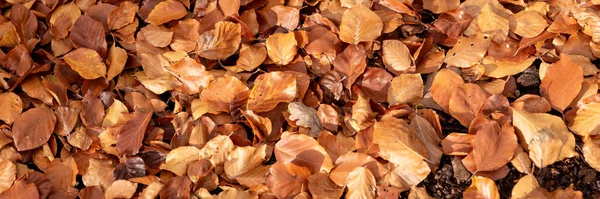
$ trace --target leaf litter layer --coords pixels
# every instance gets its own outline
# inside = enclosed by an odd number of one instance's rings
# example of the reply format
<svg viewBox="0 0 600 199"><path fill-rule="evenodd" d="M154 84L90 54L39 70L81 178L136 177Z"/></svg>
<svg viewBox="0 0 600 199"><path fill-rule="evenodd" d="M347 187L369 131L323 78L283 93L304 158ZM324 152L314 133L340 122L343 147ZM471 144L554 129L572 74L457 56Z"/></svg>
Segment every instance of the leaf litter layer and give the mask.
<svg viewBox="0 0 600 199"><path fill-rule="evenodd" d="M600 107L598 58L600 54L600 1L564 0L542 1L504 0L185 0L7 0L0 4L0 198L400 198L598 198L600 191Z"/></svg>

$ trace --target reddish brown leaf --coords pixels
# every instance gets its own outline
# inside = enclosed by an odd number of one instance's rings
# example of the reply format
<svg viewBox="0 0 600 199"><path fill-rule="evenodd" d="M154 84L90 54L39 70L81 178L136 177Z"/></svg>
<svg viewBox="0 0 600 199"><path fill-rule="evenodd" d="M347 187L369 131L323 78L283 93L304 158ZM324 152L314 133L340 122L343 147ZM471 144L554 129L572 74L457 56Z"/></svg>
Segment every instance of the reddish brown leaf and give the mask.
<svg viewBox="0 0 600 199"><path fill-rule="evenodd" d="M125 154L132 155L137 154L142 144L143 139L145 135L148 124L152 116L152 112L146 112L138 111L134 113L134 117L124 124L116 138L116 145L118 150L120 154Z"/></svg>
<svg viewBox="0 0 600 199"><path fill-rule="evenodd" d="M54 129L57 120L54 114L51 109L44 107L39 107L30 109L25 112L14 122L13 127L13 138L15 142L15 145L18 151L23 151L37 148L47 142L51 135Z"/></svg>

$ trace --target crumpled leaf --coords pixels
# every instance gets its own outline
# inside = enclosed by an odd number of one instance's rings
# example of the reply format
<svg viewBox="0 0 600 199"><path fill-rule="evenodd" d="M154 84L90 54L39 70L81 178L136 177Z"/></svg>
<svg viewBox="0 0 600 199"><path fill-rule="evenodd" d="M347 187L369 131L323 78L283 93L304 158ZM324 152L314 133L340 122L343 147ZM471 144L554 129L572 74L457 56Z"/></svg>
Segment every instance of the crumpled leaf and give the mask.
<svg viewBox="0 0 600 199"><path fill-rule="evenodd" d="M64 56L63 58L71 68L75 71L82 77L86 79L94 79L106 76L107 69L105 65L101 56L94 50L86 48L79 48L73 51L72 51Z"/></svg>
<svg viewBox="0 0 600 199"><path fill-rule="evenodd" d="M346 10L343 15L341 20L339 36L340 40L352 44L357 44L361 42L367 41L371 41L376 39L380 36L383 29L383 25L382 21L377 14L372 11L367 7L361 4L357 4L351 8Z"/></svg>
<svg viewBox="0 0 600 199"><path fill-rule="evenodd" d="M293 121L298 125L304 127L310 128L309 136L314 137L318 137L319 134L323 129L321 122L319 118L315 109L298 102L292 102L288 104L288 110L290 114L289 118Z"/></svg>
<svg viewBox="0 0 600 199"><path fill-rule="evenodd" d="M296 78L293 74L277 71L261 75L256 78L254 85L250 93L247 104L247 109L258 113L270 111L276 107L279 102L290 102L296 98L297 94L297 87Z"/></svg>
<svg viewBox="0 0 600 199"><path fill-rule="evenodd" d="M231 76L225 77L218 78L210 83L201 93L199 99L192 100L192 114L195 120L206 113L215 113L223 112L230 113L230 103L235 97L239 93L249 90L247 86L242 81L235 77ZM222 88L228 88L225 90Z"/></svg>
<svg viewBox="0 0 600 199"><path fill-rule="evenodd" d="M269 36L266 40L267 55L275 64L282 65L286 65L290 63L294 58L297 52L297 42L295 36L293 32L286 33L276 33Z"/></svg>
<svg viewBox="0 0 600 199"><path fill-rule="evenodd" d="M39 107L30 109L25 112L15 120L12 130L12 135L17 151L23 151L33 149L41 146L48 141L52 134L57 120L56 117L50 108L43 107Z"/></svg>

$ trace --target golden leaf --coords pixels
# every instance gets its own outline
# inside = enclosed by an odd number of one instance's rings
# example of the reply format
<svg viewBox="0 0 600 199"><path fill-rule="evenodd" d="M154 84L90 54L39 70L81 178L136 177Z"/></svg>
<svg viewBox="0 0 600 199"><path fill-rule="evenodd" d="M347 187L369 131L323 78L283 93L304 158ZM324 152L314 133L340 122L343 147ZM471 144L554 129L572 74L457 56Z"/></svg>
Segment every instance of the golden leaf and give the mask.
<svg viewBox="0 0 600 199"><path fill-rule="evenodd" d="M286 65L291 62L294 58L297 52L297 42L295 36L293 32L286 33L276 33L271 35L267 38L266 43L267 53L269 57L275 64L282 65Z"/></svg>
<svg viewBox="0 0 600 199"><path fill-rule="evenodd" d="M86 79L94 79L106 76L107 69L105 64L103 62L103 58L94 50L86 48L79 48L65 55L63 58L71 68L75 71L82 77Z"/></svg>
<svg viewBox="0 0 600 199"><path fill-rule="evenodd" d="M340 40L352 44L357 44L364 41L372 41L376 39L380 36L383 29L383 25L382 21L377 14L372 11L367 7L361 4L358 4L347 10L345 10L341 20L339 36Z"/></svg>
<svg viewBox="0 0 600 199"><path fill-rule="evenodd" d="M196 52L200 56L209 59L224 59L234 54L238 49L241 42L241 26L238 24L226 21L222 21L215 24L215 28L213 30L205 32L199 37L197 42L198 44Z"/></svg>

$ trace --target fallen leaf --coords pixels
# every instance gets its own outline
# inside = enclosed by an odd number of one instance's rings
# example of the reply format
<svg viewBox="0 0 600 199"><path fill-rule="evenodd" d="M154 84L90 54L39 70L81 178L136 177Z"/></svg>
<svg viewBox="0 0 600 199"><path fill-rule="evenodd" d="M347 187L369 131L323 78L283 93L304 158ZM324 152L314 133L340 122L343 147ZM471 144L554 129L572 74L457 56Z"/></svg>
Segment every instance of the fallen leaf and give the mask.
<svg viewBox="0 0 600 199"><path fill-rule="evenodd" d="M281 140L276 143L274 151L275 157L282 162L291 163L308 168L313 173L328 172L333 168L333 164L331 159L325 150L315 139L303 134L292 134L282 138Z"/></svg>
<svg viewBox="0 0 600 199"><path fill-rule="evenodd" d="M464 81L459 75L452 71L447 69L441 69L435 76L433 82L431 86L431 90L432 96L435 101L444 111L449 112L449 102L454 90L463 87Z"/></svg>
<svg viewBox="0 0 600 199"><path fill-rule="evenodd" d="M499 123L491 122L486 124L479 129L473 141L473 156L477 170L478 171L494 171L507 164L512 158L518 145L517 138L514 132L514 128L509 125L504 125L501 130Z"/></svg>
<svg viewBox="0 0 600 199"><path fill-rule="evenodd" d="M484 177L477 176L473 176L471 186L468 187L463 193L463 197L466 198L471 198L492 199L499 199L500 195L497 188L495 183L491 179Z"/></svg>
<svg viewBox="0 0 600 199"><path fill-rule="evenodd" d="M286 33L276 33L269 36L266 40L266 44L267 54L270 59L276 64L281 65L287 65L293 60L296 55L297 51L297 42L295 36L293 32Z"/></svg>
<svg viewBox="0 0 600 199"><path fill-rule="evenodd" d="M116 137L116 145L118 150L120 154L134 155L138 153L141 146L142 146L142 142L147 129L148 124L152 116L152 112L148 112L136 111L133 116L128 122L124 124L119 133Z"/></svg>
<svg viewBox="0 0 600 199"><path fill-rule="evenodd" d="M408 188L416 185L426 178L426 177L431 171L426 161L429 156L427 149L423 143L416 134L415 130L403 120L395 118L390 115L385 115L381 120L375 123L373 138L373 143L378 144L380 149L378 153L380 157L391 162L398 168L403 168L401 169L394 169L394 173L399 177L401 188Z"/></svg>
<svg viewBox="0 0 600 199"><path fill-rule="evenodd" d="M382 21L377 14L372 11L367 7L361 4L357 4L351 8L346 10L343 15L341 20L339 36L340 40L352 44L357 44L361 42L367 41L371 41L376 39L380 36L383 29L383 25Z"/></svg>
<svg viewBox="0 0 600 199"><path fill-rule="evenodd" d="M4 121L4 123L9 124L11 124L21 115L23 107L23 103L20 97L14 93L12 92L8 92L0 94L0 107L4 107L4 110L0 112L0 120Z"/></svg>
<svg viewBox="0 0 600 199"><path fill-rule="evenodd" d="M442 141L442 147L444 154L449 155L461 155L463 156L469 154L473 149L472 143L475 139L475 135L470 134L456 133L450 133L449 135L445 137Z"/></svg>
<svg viewBox="0 0 600 199"><path fill-rule="evenodd" d="M252 44L252 45L244 43L243 42L240 49L239 58L236 63L237 65L236 66L245 71L251 71L255 69L264 62L267 56L267 52L266 47L264 44L260 43Z"/></svg>
<svg viewBox="0 0 600 199"><path fill-rule="evenodd" d="M276 25L280 26L287 29L288 30L293 30L297 27L300 20L300 10L297 8L292 7L288 6L277 5L270 8L276 14L276 18L277 20Z"/></svg>
<svg viewBox="0 0 600 199"><path fill-rule="evenodd" d="M316 110L301 103L297 102L292 102L288 104L288 110L290 114L290 120L295 121L296 125L304 127L310 128L309 136L314 137L318 137L320 133L323 129L321 122L317 114Z"/></svg>
<svg viewBox="0 0 600 199"><path fill-rule="evenodd" d="M253 169L260 166L267 157L267 145L263 144L257 147L249 147L251 146L243 147L239 147L229 154L224 164L225 173L228 178L235 180L237 177L249 172Z"/></svg>
<svg viewBox="0 0 600 199"><path fill-rule="evenodd" d="M590 166L596 170L600 170L600 159L596 154L595 156L595 151L599 150L600 148L600 140L596 137L587 136L583 138L583 145L582 150L585 162L589 164Z"/></svg>
<svg viewBox="0 0 600 199"><path fill-rule="evenodd" d="M366 62L366 56L364 47L360 45L355 46L351 45L346 47L343 52L337 55L333 62L334 70L338 71L345 79L341 80L344 84L344 88L350 88L355 82L360 75L364 72L367 65Z"/></svg>
<svg viewBox="0 0 600 199"><path fill-rule="evenodd" d="M491 39L486 35L472 35L474 36L460 38L457 43L453 48L448 51L444 60L444 64L445 63L452 66L463 68L468 68L481 61L487 52L490 45Z"/></svg>
<svg viewBox="0 0 600 199"><path fill-rule="evenodd" d="M383 49L383 54L382 58L385 64L387 69L396 74L405 72L411 68L415 67L415 60L410 53L408 48L402 41L396 40L385 40L382 45Z"/></svg>
<svg viewBox="0 0 600 199"><path fill-rule="evenodd" d="M339 157L336 161L335 167L330 171L329 177L336 185L341 187L346 186L346 180L350 172L359 167L365 167L370 170L372 174L376 180L380 180L387 171L377 160L370 156L363 153L349 152Z"/></svg>
<svg viewBox="0 0 600 199"><path fill-rule="evenodd" d="M187 15L187 11L183 4L179 1L173 0L167 0L159 3L150 11L145 21L152 24L159 25L168 22L172 20L179 19Z"/></svg>
<svg viewBox="0 0 600 199"><path fill-rule="evenodd" d="M187 169L187 164L194 161L199 160L200 149L192 146L183 146L174 149L169 152L166 156L165 161L160 167L162 169L168 170L180 176L184 175Z"/></svg>
<svg viewBox="0 0 600 199"><path fill-rule="evenodd" d="M12 199L25 198L39 198L40 196L40 192L39 194L38 189L34 183L29 183L22 179L21 180L17 180L10 188L4 191L0 194L0 198ZM12 180L11 183L12 185Z"/></svg>
<svg viewBox="0 0 600 199"><path fill-rule="evenodd" d="M484 104L489 95L479 85L475 84L467 83L457 88L453 91L449 100L449 110L450 114L458 120L463 126L468 127L470 126L472 120L478 115L479 111Z"/></svg>
<svg viewBox="0 0 600 199"><path fill-rule="evenodd" d="M563 112L575 98L578 94L581 88L583 80L583 72L580 66L569 57L565 55L561 55L560 60L557 62L552 64L547 70L546 74L541 81L540 90L541 95L549 101L554 109ZM563 75L565 74L571 74L569 75Z"/></svg>
<svg viewBox="0 0 600 199"><path fill-rule="evenodd" d="M308 188L313 198L332 199L337 199L341 197L344 192L344 188L333 183L329 178L327 174L323 173L317 173L308 177Z"/></svg>
<svg viewBox="0 0 600 199"><path fill-rule="evenodd" d="M423 95L423 81L420 74L401 74L393 79L388 89L388 97L387 101L391 106L401 104L412 104L414 105L420 102Z"/></svg>
<svg viewBox="0 0 600 199"><path fill-rule="evenodd" d="M546 21L538 12L534 11L525 10L517 13L513 15L509 18L509 24L510 30L519 35L526 38L532 38L540 34L548 27L548 23Z"/></svg>
<svg viewBox="0 0 600 199"><path fill-rule="evenodd" d="M206 113L215 113L224 112L229 113L230 103L235 97L238 93L243 92L249 90L247 86L243 82L236 78L232 76L228 77L224 77L218 78L210 83L201 93L199 99L192 100L192 114L195 120ZM228 88L227 92L223 92L223 88Z"/></svg>
<svg viewBox="0 0 600 199"><path fill-rule="evenodd" d="M106 76L106 72L107 70L106 66L102 61L102 57L94 50L86 48L79 48L73 51L72 51L64 56L63 58L71 68L84 78L87 79L94 79Z"/></svg>
<svg viewBox="0 0 600 199"><path fill-rule="evenodd" d="M492 40L497 43L501 43L507 38L509 31L509 16L513 13L507 9L497 1L489 1L489 3L482 7L480 12L475 19L474 24L476 24L480 31L484 34L489 34Z"/></svg>
<svg viewBox="0 0 600 199"><path fill-rule="evenodd" d="M600 117L598 117L600 114L600 103L596 102L591 102L593 103L586 104L579 107L573 120L573 124L568 128L576 134L583 137L587 137L597 135L600 133L600 129L598 127L600 124Z"/></svg>
<svg viewBox="0 0 600 199"><path fill-rule="evenodd" d="M549 112L552 108L549 102L544 98L537 95L527 94L520 97L514 101L511 105L513 108L533 113L544 113Z"/></svg>
<svg viewBox="0 0 600 199"><path fill-rule="evenodd" d="M86 187L96 186L100 186L105 190L111 186L116 179L113 174L113 172L115 169L113 164L111 160L105 159L101 159L89 158L89 165L86 169L86 173L82 175L82 181Z"/></svg>
<svg viewBox="0 0 600 199"><path fill-rule="evenodd" d="M238 49L241 42L241 26L235 23L224 21L215 24L213 30L205 32L198 37L196 53L200 56L209 59L224 59L234 54Z"/></svg>
<svg viewBox="0 0 600 199"><path fill-rule="evenodd" d="M105 192L105 196L103 196L107 199L124 198L130 198L135 194L137 187L137 183L132 182L125 180L117 180L108 187Z"/></svg>
<svg viewBox="0 0 600 199"><path fill-rule="evenodd" d="M307 178L311 175L311 171L307 168L288 162L277 161L276 163L272 165L269 171L269 176L267 177L266 184L273 192L277 197L282 198L292 198L301 192L307 184Z"/></svg>
<svg viewBox="0 0 600 199"><path fill-rule="evenodd" d="M296 77L293 75L278 71L276 72L272 72L258 76L250 93L247 104L247 109L258 113L270 111L276 107L279 102L290 102L296 98L297 94L297 88Z"/></svg>
<svg viewBox="0 0 600 199"><path fill-rule="evenodd" d="M162 188L159 193L160 198L174 198L189 199L191 194L190 193L192 185L192 182L187 177L183 176L175 176L177 177L172 177Z"/></svg>
<svg viewBox="0 0 600 199"><path fill-rule="evenodd" d="M43 107L39 107L30 109L25 112L15 120L12 130L12 136L15 143L15 146L18 151L24 151L34 149L41 146L49 140L52 134L55 125L57 120L56 117L50 108Z"/></svg>
<svg viewBox="0 0 600 199"><path fill-rule="evenodd" d="M171 44L173 36L173 31L170 29L163 26L153 25L155 24L151 24L143 28L139 31L143 34L147 42L156 47L165 47Z"/></svg>
<svg viewBox="0 0 600 199"><path fill-rule="evenodd" d="M346 198L357 198L374 199L376 195L376 182L374 177L372 173L365 167L357 167L348 174L346 186L348 190L346 194Z"/></svg>
<svg viewBox="0 0 600 199"><path fill-rule="evenodd" d="M0 192L3 192L9 189L13 184L16 178L17 169L16 165L9 160L5 159L0 162L0 173L1 179L0 184Z"/></svg>
<svg viewBox="0 0 600 199"><path fill-rule="evenodd" d="M106 54L107 48L107 44L105 36L105 31L103 25L99 22L95 20L88 16L83 16L80 17L74 22L69 39L70 38L74 46L78 48L85 48L95 50L102 58Z"/></svg>
<svg viewBox="0 0 600 199"><path fill-rule="evenodd" d="M531 159L537 167L542 168L555 162L566 158L573 157L577 155L574 150L575 144L575 140L573 134L569 132L561 118L549 114L541 113L530 113L516 109L512 109L513 113L513 125L519 130L518 132L522 143L526 143L530 152L529 155Z"/></svg>

